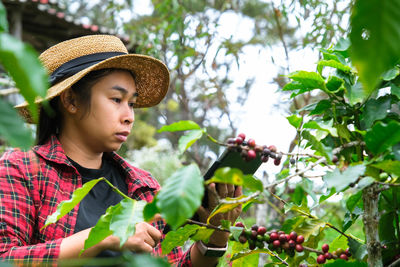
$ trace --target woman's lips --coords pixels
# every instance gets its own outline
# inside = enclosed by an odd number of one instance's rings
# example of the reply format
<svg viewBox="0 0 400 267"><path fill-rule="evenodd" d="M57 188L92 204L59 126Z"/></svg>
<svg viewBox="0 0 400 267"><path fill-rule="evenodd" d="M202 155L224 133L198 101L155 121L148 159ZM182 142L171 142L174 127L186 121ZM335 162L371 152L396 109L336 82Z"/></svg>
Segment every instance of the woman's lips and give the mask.
<svg viewBox="0 0 400 267"><path fill-rule="evenodd" d="M121 142L125 142L127 139L129 133L117 133L116 135L117 139L121 141Z"/></svg>

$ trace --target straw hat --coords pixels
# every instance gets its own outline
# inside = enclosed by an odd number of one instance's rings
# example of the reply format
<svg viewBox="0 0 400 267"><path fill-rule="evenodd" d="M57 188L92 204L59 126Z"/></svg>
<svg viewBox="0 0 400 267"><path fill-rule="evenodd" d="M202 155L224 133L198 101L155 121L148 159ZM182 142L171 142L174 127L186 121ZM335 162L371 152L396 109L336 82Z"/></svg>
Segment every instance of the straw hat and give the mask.
<svg viewBox="0 0 400 267"><path fill-rule="evenodd" d="M169 84L169 72L166 66L160 61L149 56L136 54L129 54L125 46L119 38L111 35L90 35L65 41L51 47L42 53L39 58L49 74L51 87L48 90L45 99L49 100L59 95L91 71L109 68L117 68L132 71L135 75L136 88L138 93L138 97L135 107L150 107L156 105L163 99L167 92ZM32 121L26 102L16 106L28 122ZM36 102L39 103L44 99L37 99Z"/></svg>

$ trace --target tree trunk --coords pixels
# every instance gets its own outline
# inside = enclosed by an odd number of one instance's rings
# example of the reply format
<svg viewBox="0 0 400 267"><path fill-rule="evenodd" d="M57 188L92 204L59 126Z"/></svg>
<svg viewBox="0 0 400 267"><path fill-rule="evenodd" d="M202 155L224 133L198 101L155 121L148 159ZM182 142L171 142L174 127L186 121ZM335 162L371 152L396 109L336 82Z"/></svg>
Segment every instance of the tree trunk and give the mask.
<svg viewBox="0 0 400 267"><path fill-rule="evenodd" d="M366 238L368 255L368 266L380 267L383 266L382 261L381 246L379 238L378 225L379 227L379 218L378 203L380 191L379 192L378 184L375 183L370 186L366 187L363 191L363 197L364 209L363 220Z"/></svg>

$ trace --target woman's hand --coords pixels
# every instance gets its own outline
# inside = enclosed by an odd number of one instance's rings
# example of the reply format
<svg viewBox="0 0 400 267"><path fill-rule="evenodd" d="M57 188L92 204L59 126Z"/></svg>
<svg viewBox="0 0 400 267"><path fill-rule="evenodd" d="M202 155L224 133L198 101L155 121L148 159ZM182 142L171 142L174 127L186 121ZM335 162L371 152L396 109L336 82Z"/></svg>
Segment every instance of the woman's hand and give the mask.
<svg viewBox="0 0 400 267"><path fill-rule="evenodd" d="M148 253L152 252L154 248L160 241L162 235L161 232L150 224L145 222L141 222L136 225L136 230L134 235L129 237L128 239L122 247L120 247L120 241L118 237L114 236L110 236L105 239L107 249L117 251L124 250L128 250L140 253L141 252L148 252Z"/></svg>
<svg viewBox="0 0 400 267"><path fill-rule="evenodd" d="M242 188L229 184L219 184L212 183L207 187L208 199L208 208L200 207L197 212L199 216L200 221L205 223L212 211L218 204L219 199L228 197L233 198L238 197L242 195ZM210 219L210 224L217 226L221 225L221 220L228 220L233 224L241 213L241 204L239 206L230 211L225 213L221 213L217 214ZM210 246L224 247L227 242L229 237L229 233L221 231L214 231L210 238L209 243Z"/></svg>

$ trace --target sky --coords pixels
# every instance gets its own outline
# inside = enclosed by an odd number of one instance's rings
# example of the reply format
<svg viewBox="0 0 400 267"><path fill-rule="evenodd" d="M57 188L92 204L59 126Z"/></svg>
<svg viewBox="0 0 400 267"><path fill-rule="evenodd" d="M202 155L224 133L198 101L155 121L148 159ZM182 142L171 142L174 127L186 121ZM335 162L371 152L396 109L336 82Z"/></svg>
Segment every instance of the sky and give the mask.
<svg viewBox="0 0 400 267"><path fill-rule="evenodd" d="M239 64L239 68L232 68L232 75L235 79L232 88L242 85L247 78L255 77L255 81L250 91L248 98L243 106L239 106L232 102L232 109L233 117L239 118L237 120L238 133L243 132L250 138L256 139L257 144L264 145L269 145L273 144L281 151L287 151L291 142L295 136L295 130L288 122L283 108L278 108L275 106L284 100L289 97L277 92L278 85L273 83L273 79L276 75L280 66L285 67L287 64L284 51L282 46L278 44L271 49L262 49L255 47L249 47L244 50ZM252 25L250 20L240 17L233 13L228 13L220 19L219 33L222 38L229 38L232 36L240 36L241 40L246 40L250 39ZM303 50L290 52L289 57L289 64L291 71L300 70L315 70L315 63L318 59L318 53L309 49L301 49ZM136 13L147 14L151 13L152 9L149 0L136 0L134 4ZM264 170L270 175L277 174L282 167L274 165L270 160L267 164L263 164L255 175L259 177ZM271 56L275 57L273 64Z"/></svg>

